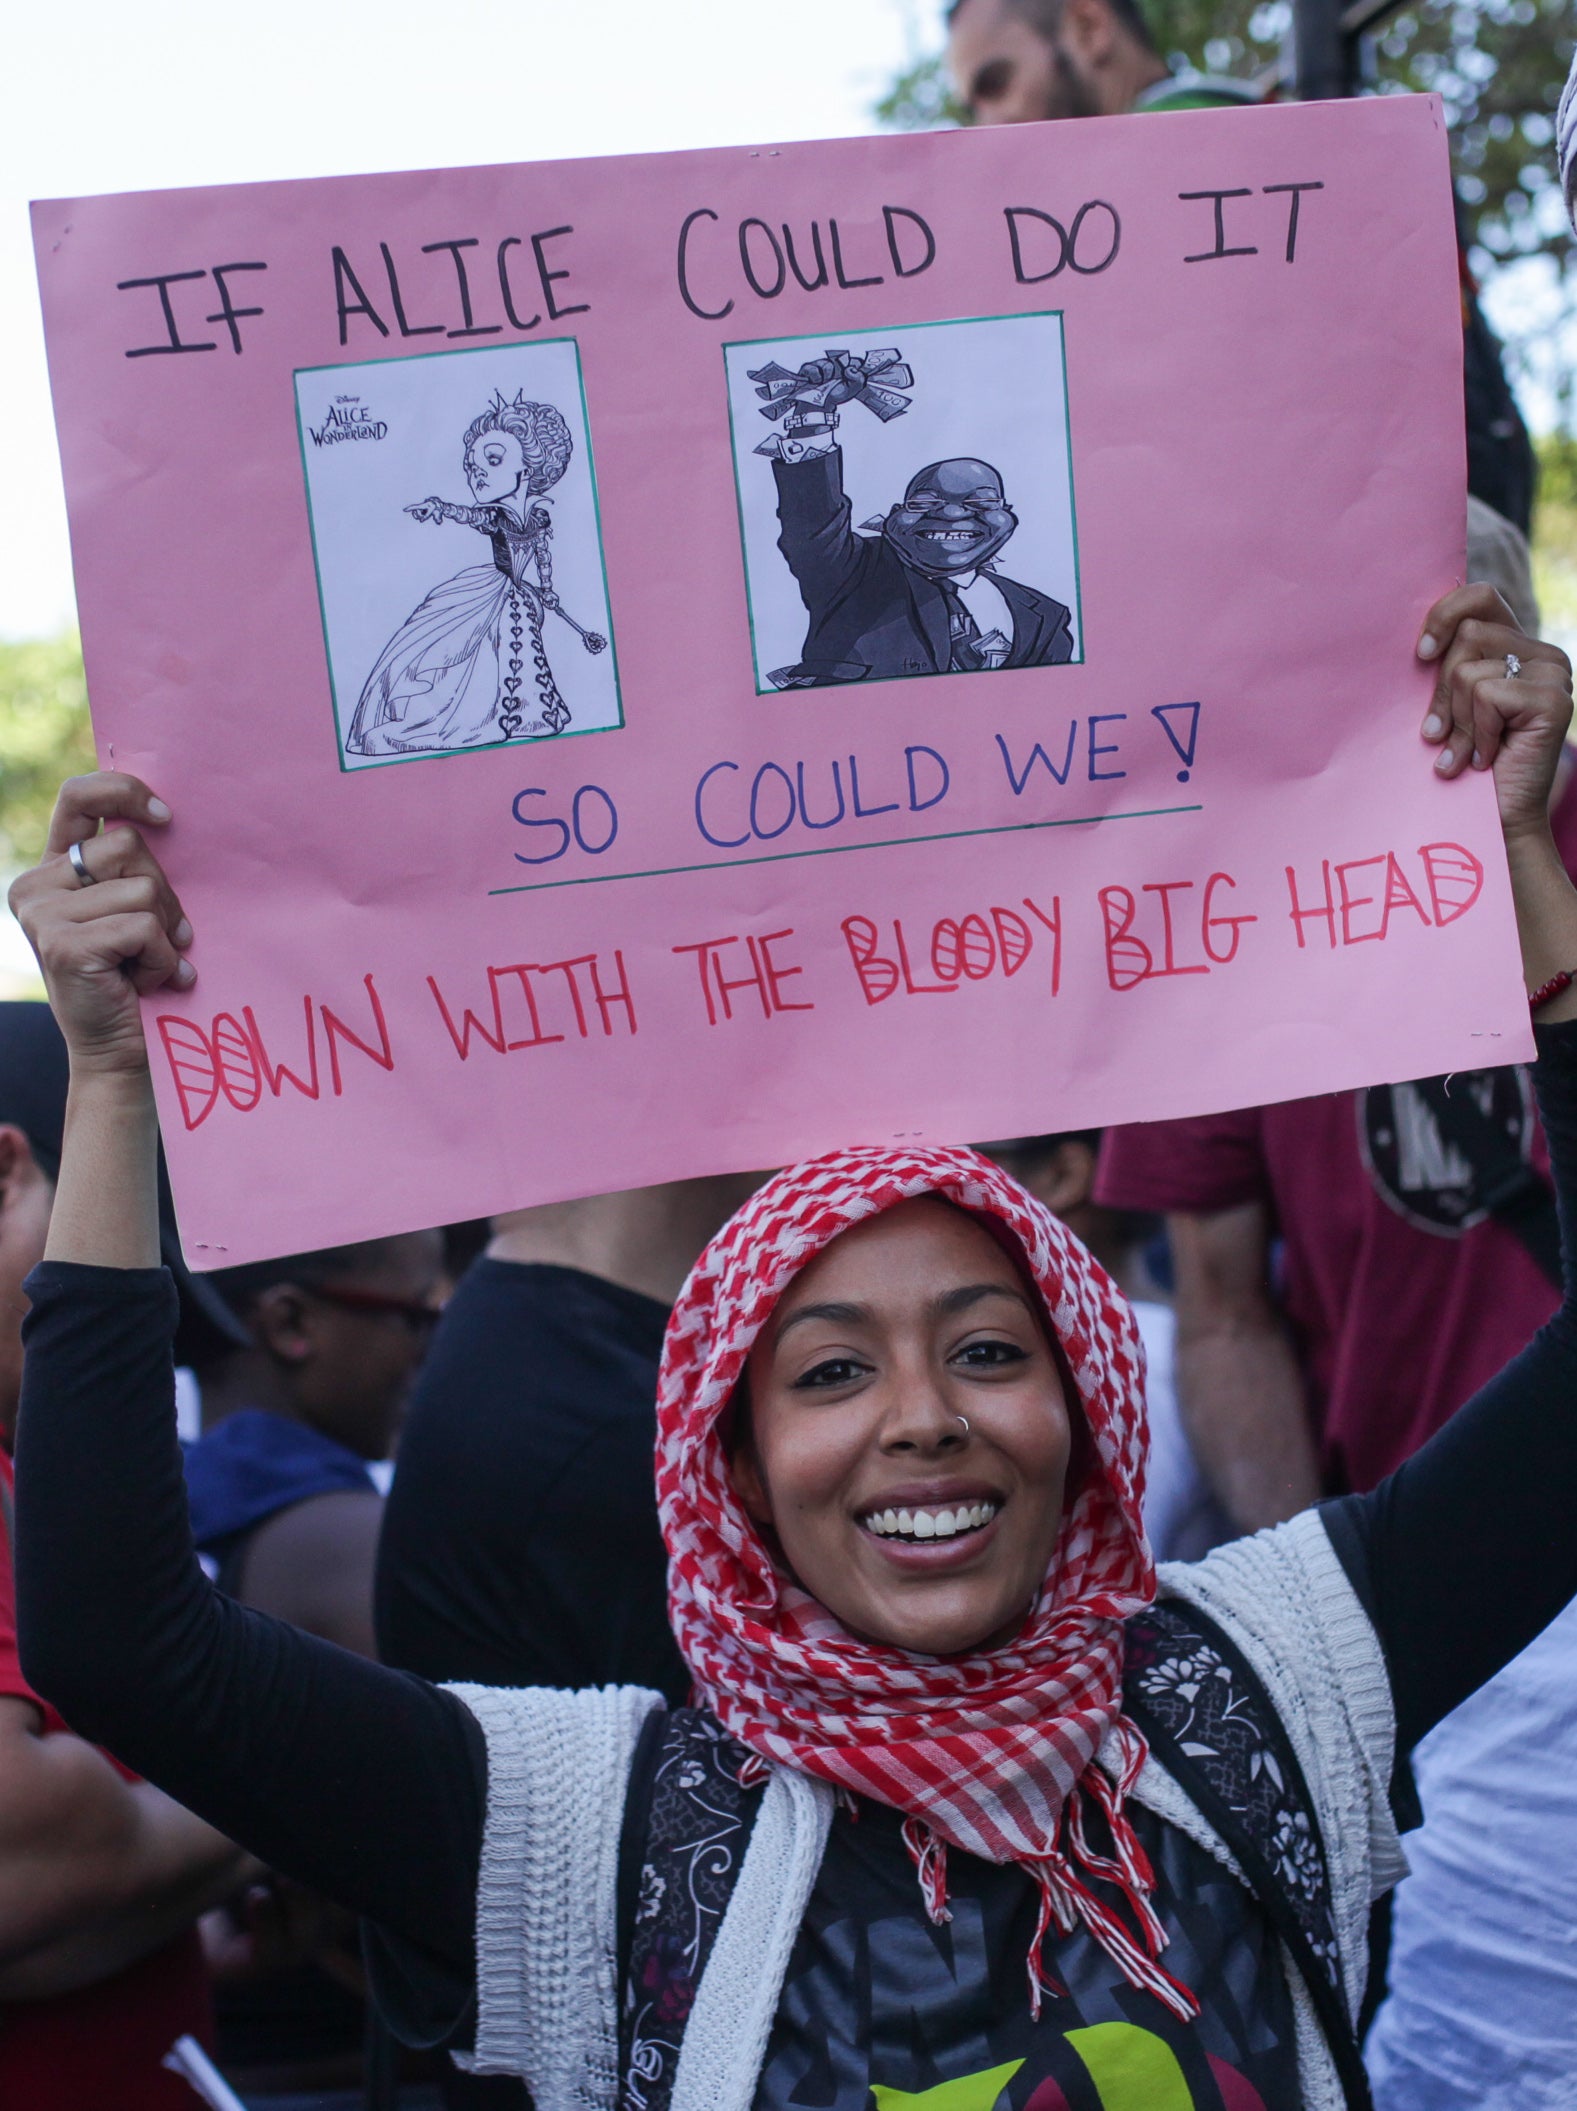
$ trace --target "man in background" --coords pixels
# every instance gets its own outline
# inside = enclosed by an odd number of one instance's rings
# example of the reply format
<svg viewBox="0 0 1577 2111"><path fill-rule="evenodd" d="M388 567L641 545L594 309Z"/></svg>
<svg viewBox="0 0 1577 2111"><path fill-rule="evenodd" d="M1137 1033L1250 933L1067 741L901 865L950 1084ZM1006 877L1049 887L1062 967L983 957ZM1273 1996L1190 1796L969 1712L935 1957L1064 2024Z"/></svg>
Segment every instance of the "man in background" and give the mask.
<svg viewBox="0 0 1577 2111"><path fill-rule="evenodd" d="M1259 99L1253 87L1233 81L1200 76L1177 79L1157 47L1136 0L954 0L948 11L948 62L959 98L977 124L995 124L1247 104Z"/></svg>
<svg viewBox="0 0 1577 2111"><path fill-rule="evenodd" d="M726 1178L688 1181L527 1209L495 1220L490 1243L450 1298L415 1387L384 1523L377 1579L377 1631L383 1660L434 1679L563 1687L630 1682L683 1699L689 1680L667 1626L665 1556L657 1526L653 1469L657 1367L669 1309L702 1246L755 1183Z"/></svg>
<svg viewBox="0 0 1577 2111"><path fill-rule="evenodd" d="M219 1834L77 1736L28 1687L19 1670L10 1554L11 1450L21 1383L25 1277L43 1256L58 1169L67 1084L65 1048L44 1004L0 1003L0 2106L30 2111L191 2111L191 2087L160 2064L178 2036L210 2037L209 2002L195 1919L245 1881L254 1866ZM218 1328L182 1271L185 1346Z"/></svg>
<svg viewBox="0 0 1577 2111"><path fill-rule="evenodd" d="M957 94L975 123L986 124L1242 106L1261 100L1257 85L1186 72L1175 75L1159 49L1138 0L953 0L947 11L948 62ZM1536 471L1532 445L1504 372L1500 347L1483 314L1464 248L1459 242L1469 491L1526 536L1530 533ZM1490 576L1471 564L1469 578Z"/></svg>
<svg viewBox="0 0 1577 2111"><path fill-rule="evenodd" d="M427 1230L220 1271L208 1278L246 1332L247 1344L198 1369L204 1434L185 1452L194 1541L230 1595L366 1656L373 1656L373 1577L384 1502L371 1469L391 1456L414 1376L438 1318L443 1235Z"/></svg>

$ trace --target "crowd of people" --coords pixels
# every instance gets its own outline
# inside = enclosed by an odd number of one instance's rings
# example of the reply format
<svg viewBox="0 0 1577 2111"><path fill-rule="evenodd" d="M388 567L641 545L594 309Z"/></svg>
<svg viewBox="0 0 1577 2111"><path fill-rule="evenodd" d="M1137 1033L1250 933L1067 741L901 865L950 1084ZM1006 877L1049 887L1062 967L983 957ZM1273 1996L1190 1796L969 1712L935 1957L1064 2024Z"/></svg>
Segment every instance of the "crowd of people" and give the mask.
<svg viewBox="0 0 1577 2111"><path fill-rule="evenodd" d="M26 2111L254 2110L790 2111L790 2107L1043 2111L1568 2111L1577 2100L1577 1270L1577 1052L1577 791L1570 783L1571 666L1539 633L1527 557L1533 458L1469 281L1463 278L1470 578L1421 618L1417 655L1436 672L1418 768L1494 774L1539 1053L1536 1064L1100 1133L1058 1130L953 1149L848 1149L791 1169L611 1194L194 1277L184 1265L160 1161L138 996L192 982L200 943L158 862L159 788L107 771L64 786L41 861L12 890L51 1001L0 1006L0 2105ZM983 124L1246 101L1239 84L1170 76L1134 0L955 0L947 20L957 93Z"/></svg>

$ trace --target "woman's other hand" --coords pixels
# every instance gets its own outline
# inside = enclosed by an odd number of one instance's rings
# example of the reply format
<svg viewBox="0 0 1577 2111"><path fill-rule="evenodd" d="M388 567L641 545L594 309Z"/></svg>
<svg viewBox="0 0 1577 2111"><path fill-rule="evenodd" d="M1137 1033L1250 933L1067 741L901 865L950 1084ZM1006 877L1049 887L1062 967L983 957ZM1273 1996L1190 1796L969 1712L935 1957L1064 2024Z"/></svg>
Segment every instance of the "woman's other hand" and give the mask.
<svg viewBox="0 0 1577 2111"><path fill-rule="evenodd" d="M1441 777L1452 778L1469 768L1493 771L1502 826L1507 839L1548 833L1550 797L1572 711L1572 668L1567 656L1556 646L1527 636L1493 587L1469 584L1441 598L1425 618L1418 657L1439 667L1436 685L1422 728L1423 738L1438 749L1434 764Z"/></svg>
<svg viewBox="0 0 1577 2111"><path fill-rule="evenodd" d="M1560 649L1525 635L1493 588L1472 584L1443 597L1425 619L1418 657L1439 666L1437 683L1421 733L1438 751L1434 764L1441 777L1454 778L1469 768L1493 770L1528 990L1541 998L1537 1017L1550 1025L1577 1017L1577 896L1556 849L1549 818L1551 795L1572 710L1572 669Z"/></svg>
<svg viewBox="0 0 1577 2111"><path fill-rule="evenodd" d="M183 954L193 935L178 899L139 830L164 827L171 812L140 780L122 773L102 771L66 781L59 794L42 860L13 883L9 901L39 959L51 1005L70 1049L74 1074L145 1074L147 1057L137 999L163 986L184 990L195 980L195 970ZM92 879L85 883L71 860L74 845Z"/></svg>

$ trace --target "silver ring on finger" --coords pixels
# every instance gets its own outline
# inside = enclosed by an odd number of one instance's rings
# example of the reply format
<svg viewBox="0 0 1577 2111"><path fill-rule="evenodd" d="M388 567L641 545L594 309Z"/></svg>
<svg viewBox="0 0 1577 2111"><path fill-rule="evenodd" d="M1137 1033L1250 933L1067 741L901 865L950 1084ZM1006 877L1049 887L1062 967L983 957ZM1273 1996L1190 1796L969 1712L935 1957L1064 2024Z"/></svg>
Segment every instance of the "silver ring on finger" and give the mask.
<svg viewBox="0 0 1577 2111"><path fill-rule="evenodd" d="M1522 672L1522 662L1518 655L1513 652L1507 652L1505 656L1506 679L1514 679L1520 677Z"/></svg>
<svg viewBox="0 0 1577 2111"><path fill-rule="evenodd" d="M97 884L97 876L88 868L83 851L83 845L79 842L75 842L69 846L67 854L68 860L81 886Z"/></svg>

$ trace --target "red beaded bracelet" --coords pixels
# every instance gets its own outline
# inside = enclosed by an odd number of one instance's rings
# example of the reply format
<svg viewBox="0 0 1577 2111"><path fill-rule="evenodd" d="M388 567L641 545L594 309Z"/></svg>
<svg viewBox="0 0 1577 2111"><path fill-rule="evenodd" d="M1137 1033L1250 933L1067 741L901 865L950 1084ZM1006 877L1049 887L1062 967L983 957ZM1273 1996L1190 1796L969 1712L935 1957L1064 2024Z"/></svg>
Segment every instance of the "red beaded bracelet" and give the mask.
<svg viewBox="0 0 1577 2111"><path fill-rule="evenodd" d="M1529 996L1529 1012L1536 1012L1577 981L1577 971L1559 971Z"/></svg>

